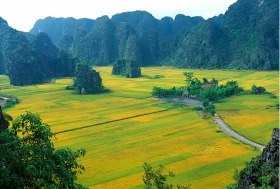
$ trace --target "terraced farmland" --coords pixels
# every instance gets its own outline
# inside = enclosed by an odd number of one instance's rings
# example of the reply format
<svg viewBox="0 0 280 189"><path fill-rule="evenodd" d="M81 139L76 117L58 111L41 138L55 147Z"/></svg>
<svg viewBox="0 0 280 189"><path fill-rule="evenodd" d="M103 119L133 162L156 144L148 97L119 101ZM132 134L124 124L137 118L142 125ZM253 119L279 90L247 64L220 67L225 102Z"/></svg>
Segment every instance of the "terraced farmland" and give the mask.
<svg viewBox="0 0 280 189"><path fill-rule="evenodd" d="M88 154L79 161L86 167L86 172L79 176L79 182L90 188L143 188L142 180L143 170L141 166L144 162L148 162L155 166L161 164L165 165L167 170L173 170L177 176L169 181L175 184L191 183L191 188L223 188L232 181L232 176L235 168L242 167L244 163L260 153L252 148L237 141L220 132L216 125L209 119L202 119L191 107L160 102L148 99L151 95L151 90L153 86L171 87L184 85L183 69L175 69L160 67L142 69L143 78L129 79L111 75L111 67L99 67L104 86L110 89L111 93L99 95L76 95L71 91L66 91L65 87L73 81L69 79L60 79L51 84L21 87L2 90L1 92L16 96L22 101L13 108L6 110L11 116L16 117L28 110L40 114L43 120L51 126L53 132L57 133L55 143L56 147L85 148ZM268 91L272 91L278 96L278 72L272 72L197 70L192 70L197 78L210 78L214 77L223 83L229 80L237 80L243 86L248 89L254 84L264 86ZM222 110L233 103L230 98L217 105L218 109ZM268 128L256 127L254 125L250 128L255 130L255 133L270 132ZM148 76L158 75L166 76L160 79L148 79ZM242 113L246 117L256 116L254 111L250 111L246 114ZM265 133L264 140L269 140L269 135ZM265 119L269 125L269 115ZM265 97L261 97L260 101L265 101ZM263 112L271 110L263 108ZM257 80L261 75L262 81ZM241 99L243 103L247 99ZM4 75L0 78L5 80ZM268 106L270 102L263 106Z"/></svg>

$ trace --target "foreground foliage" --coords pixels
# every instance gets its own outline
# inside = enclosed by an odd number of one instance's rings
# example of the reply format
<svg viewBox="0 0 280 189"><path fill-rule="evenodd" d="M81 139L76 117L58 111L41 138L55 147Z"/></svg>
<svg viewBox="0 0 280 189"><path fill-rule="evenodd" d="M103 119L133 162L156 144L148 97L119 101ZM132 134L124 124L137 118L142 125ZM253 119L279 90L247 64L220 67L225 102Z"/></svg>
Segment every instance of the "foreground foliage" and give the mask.
<svg viewBox="0 0 280 189"><path fill-rule="evenodd" d="M85 150L83 149L73 151L68 148L64 148L56 150L51 140L54 136L47 124L43 123L38 114L27 112L14 120L11 127L4 131L0 132L0 188L83 188L83 186L75 182L77 179L77 174L84 171L84 167L77 163L77 158L81 157L85 155Z"/></svg>
<svg viewBox="0 0 280 189"><path fill-rule="evenodd" d="M167 182L167 178L169 177L173 177L176 175L171 171L170 170L168 174L165 174L163 173L164 167L163 165L160 165L160 167L156 169L152 168L151 165L145 162L143 166L144 170L144 174L146 174L143 177L144 184L145 182L146 189L172 189L175 187L171 184L168 184ZM185 186L178 186L175 188L180 189L187 189L187 187Z"/></svg>

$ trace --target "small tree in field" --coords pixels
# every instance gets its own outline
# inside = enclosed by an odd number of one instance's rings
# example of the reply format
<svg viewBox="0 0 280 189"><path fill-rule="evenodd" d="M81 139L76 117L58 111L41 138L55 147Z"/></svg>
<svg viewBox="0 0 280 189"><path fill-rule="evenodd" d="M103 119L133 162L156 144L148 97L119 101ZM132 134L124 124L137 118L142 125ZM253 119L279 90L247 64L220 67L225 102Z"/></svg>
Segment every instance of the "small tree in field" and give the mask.
<svg viewBox="0 0 280 189"><path fill-rule="evenodd" d="M39 115L28 112L13 120L11 127L5 130L0 132L0 188L83 188L83 186L76 183L77 177L76 175L84 170L83 166L77 163L77 158L81 157L85 155L85 150L83 149L73 151L68 148L64 148L56 150L51 140L55 135L50 131L50 127L41 121Z"/></svg>
<svg viewBox="0 0 280 189"><path fill-rule="evenodd" d="M188 86L192 80L193 76L194 73L192 72L184 72L183 74L186 78L186 80L185 81L187 82Z"/></svg>

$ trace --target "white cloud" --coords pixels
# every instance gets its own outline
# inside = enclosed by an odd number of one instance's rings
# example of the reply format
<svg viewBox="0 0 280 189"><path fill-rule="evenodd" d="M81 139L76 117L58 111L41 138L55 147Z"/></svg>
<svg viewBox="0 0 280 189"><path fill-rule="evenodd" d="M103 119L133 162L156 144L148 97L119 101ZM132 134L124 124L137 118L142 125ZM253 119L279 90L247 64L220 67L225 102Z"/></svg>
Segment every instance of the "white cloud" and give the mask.
<svg viewBox="0 0 280 189"><path fill-rule="evenodd" d="M161 18L164 16L170 16L174 18L176 14L180 13L191 16L204 16L202 17L207 18L223 13L227 10L228 6L237 1L235 0L182 0L110 0L0 0L0 16L7 20L11 26L19 30L26 31L30 30L38 19L44 18L48 16L59 17L70 17L81 18L85 17L94 19L103 15L107 15L110 17L115 14L127 11L141 10L145 10L153 14L157 18Z"/></svg>

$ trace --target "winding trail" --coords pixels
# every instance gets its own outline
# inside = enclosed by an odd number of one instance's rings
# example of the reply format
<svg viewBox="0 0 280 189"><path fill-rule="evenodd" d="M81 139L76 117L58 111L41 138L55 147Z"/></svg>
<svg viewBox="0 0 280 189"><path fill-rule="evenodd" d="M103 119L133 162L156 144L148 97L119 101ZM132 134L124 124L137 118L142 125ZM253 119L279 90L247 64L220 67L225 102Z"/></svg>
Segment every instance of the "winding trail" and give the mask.
<svg viewBox="0 0 280 189"><path fill-rule="evenodd" d="M211 119L215 120L214 121L219 127L219 128L229 135L244 143L248 144L259 149L259 150L263 150L265 147L265 146L258 144L242 136L233 130L219 117L215 117Z"/></svg>
<svg viewBox="0 0 280 189"><path fill-rule="evenodd" d="M262 151L265 147L266 146L261 145L250 140L244 137L235 131L233 130L224 122L222 118L218 116L213 116L212 119L218 126L222 131L240 141L246 144L253 146ZM194 106L202 107L202 102L198 101L200 100L188 99L181 99L183 100L176 98L170 99L164 98L160 98L157 100L165 101L182 104Z"/></svg>

